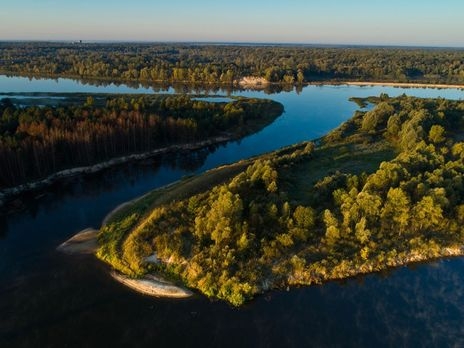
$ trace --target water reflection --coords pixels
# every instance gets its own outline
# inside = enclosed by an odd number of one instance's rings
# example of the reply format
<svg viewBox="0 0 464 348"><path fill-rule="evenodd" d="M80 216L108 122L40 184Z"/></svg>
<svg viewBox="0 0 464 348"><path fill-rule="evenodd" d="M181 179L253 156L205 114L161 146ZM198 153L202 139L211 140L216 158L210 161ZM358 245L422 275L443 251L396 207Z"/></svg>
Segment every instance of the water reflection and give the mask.
<svg viewBox="0 0 464 348"><path fill-rule="evenodd" d="M292 85L268 84L259 88L254 88L238 85L175 83L156 83L144 81L127 81L91 79L87 78L82 79L68 78L50 78L34 76L29 76L19 77L7 74L5 75L0 75L0 85L6 85L10 82L14 82L23 81L27 88L28 82L34 84L43 82L43 86L62 85L70 83L85 89L89 92L96 92L103 89L118 89L123 93L165 93L188 94L201 94L212 95L216 94L231 95L235 93L255 91L268 95L277 94L283 92L290 92L294 91L298 94L302 92L304 86L300 85L295 87ZM0 92L12 92L12 90L4 90L0 89ZM17 90L23 92L27 91L23 88ZM70 91L62 90L62 92L72 92ZM41 90L43 92L49 90Z"/></svg>
<svg viewBox="0 0 464 348"><path fill-rule="evenodd" d="M7 215L22 211L26 212L31 218L35 218L40 207L47 201L63 202L70 197L77 197L81 196L90 197L97 197L101 195L118 189L120 185L134 186L148 176L152 177L157 175L161 168L166 169L175 173L195 173L204 165L209 155L213 153L220 147L225 145L215 144L204 148L193 151L183 151L156 156L140 161L136 161L105 169L96 173L63 179L54 183L50 186L43 189L25 193L11 201L0 212L0 238L7 233L2 231L2 221L7 222ZM177 180L175 176L171 180Z"/></svg>
<svg viewBox="0 0 464 348"><path fill-rule="evenodd" d="M201 149L191 153L187 152L183 152L175 153L164 156L162 160L162 164L165 165L174 170L179 170L191 173L195 172L204 165L205 162L209 155L215 152L219 145L211 145L206 148Z"/></svg>

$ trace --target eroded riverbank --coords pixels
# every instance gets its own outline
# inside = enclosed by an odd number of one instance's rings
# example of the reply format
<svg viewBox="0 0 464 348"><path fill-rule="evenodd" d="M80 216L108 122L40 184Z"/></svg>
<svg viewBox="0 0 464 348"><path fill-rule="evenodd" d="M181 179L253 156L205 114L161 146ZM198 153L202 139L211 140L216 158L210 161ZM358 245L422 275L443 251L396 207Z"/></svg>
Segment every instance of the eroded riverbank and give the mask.
<svg viewBox="0 0 464 348"><path fill-rule="evenodd" d="M119 157L90 166L80 167L63 170L53 174L43 179L9 188L0 190L0 208L7 202L24 193L41 190L59 181L81 175L93 174L112 167L135 161L140 161L164 154L187 151L191 151L214 145L217 145L234 139L234 136L219 136L210 139L189 144L173 145L140 154L133 154Z"/></svg>

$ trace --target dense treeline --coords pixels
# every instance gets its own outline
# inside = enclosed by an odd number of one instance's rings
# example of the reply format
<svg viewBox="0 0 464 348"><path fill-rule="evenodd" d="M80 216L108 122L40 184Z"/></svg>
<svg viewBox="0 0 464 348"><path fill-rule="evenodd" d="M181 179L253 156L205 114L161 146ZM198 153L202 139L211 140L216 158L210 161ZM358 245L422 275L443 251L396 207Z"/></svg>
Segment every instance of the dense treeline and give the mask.
<svg viewBox="0 0 464 348"><path fill-rule="evenodd" d="M209 102L193 99L187 96L143 96L137 95L105 98L93 96L89 96L84 104L59 106L38 106L20 107L13 105L9 99L0 100L0 187L13 186L33 179L40 178L65 168L85 166L122 155L144 152L169 145L194 142L216 136L236 137L251 131L281 114L282 105L268 100L248 99L237 99L230 102Z"/></svg>
<svg viewBox="0 0 464 348"><path fill-rule="evenodd" d="M2 42L0 46L0 72L14 74L44 76L61 76L155 83L173 83L178 82L189 83L230 85L246 76L262 77L270 82L288 84L299 84L314 81L378 81L401 82L415 81L433 83L464 84L464 50L453 49L385 48L339 47L335 48L302 46L263 46L123 43L106 44L86 43L48 43L44 42L18 43Z"/></svg>
<svg viewBox="0 0 464 348"><path fill-rule="evenodd" d="M388 267L445 255L460 254L464 237L464 102L406 97L391 98L384 94L375 100L376 106L372 111L361 112L323 139L319 147L309 142L252 160L245 170L208 191L156 207L146 213L134 210L102 229L100 237L101 247L99 255L121 271L135 275L150 271L152 267L144 261L147 256L155 254L159 261L155 268L174 275L185 283L209 296L224 299L235 305L268 288L296 284L310 284L384 269Z"/></svg>

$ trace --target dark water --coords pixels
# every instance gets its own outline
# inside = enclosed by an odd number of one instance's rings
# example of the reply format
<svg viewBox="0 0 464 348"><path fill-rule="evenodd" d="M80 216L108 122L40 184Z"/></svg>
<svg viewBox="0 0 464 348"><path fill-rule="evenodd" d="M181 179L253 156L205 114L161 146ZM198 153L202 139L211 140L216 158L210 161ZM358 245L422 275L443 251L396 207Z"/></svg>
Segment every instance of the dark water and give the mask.
<svg viewBox="0 0 464 348"><path fill-rule="evenodd" d="M444 260L328 284L271 293L257 298L242 308L234 309L221 302L212 302L199 295L187 300L156 299L140 295L117 284L109 277L107 267L92 257L69 257L56 252L56 246L80 230L90 226L99 227L102 218L116 205L189 174L201 172L215 166L268 151L303 140L316 138L335 127L352 114L357 106L347 100L351 96L377 95L383 92L393 95L405 94L462 99L464 92L455 90L385 88L381 87L311 86L298 93L293 91L269 95L259 92L242 91L234 94L274 98L285 105L285 114L262 131L240 141L190 154L167 156L143 163L129 165L109 170L92 177L84 177L56 186L40 199L29 199L26 210L0 219L0 347L221 347L276 347L337 346L342 347L403 346L458 347L464 345L464 266L462 258ZM13 79L0 76L0 92L27 91L154 92L148 88L140 90L114 85L97 87L67 80L43 80Z"/></svg>

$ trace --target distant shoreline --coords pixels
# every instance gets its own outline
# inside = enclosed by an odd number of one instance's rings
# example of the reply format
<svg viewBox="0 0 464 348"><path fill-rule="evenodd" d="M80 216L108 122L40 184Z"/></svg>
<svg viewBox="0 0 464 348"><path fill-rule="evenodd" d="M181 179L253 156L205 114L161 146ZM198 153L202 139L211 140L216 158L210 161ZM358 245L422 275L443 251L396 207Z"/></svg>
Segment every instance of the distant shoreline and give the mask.
<svg viewBox="0 0 464 348"><path fill-rule="evenodd" d="M165 87L186 86L210 88L231 88L235 90L251 89L252 90L260 90L272 86L287 86L282 82L268 82L264 84L245 83L241 83L244 78L261 79L259 76L244 76L239 78L232 83L212 82L193 82L189 80L172 80L174 81L160 80L128 79L90 76L85 76L66 74L59 75L54 74L32 73L22 73L11 71L0 70L0 75L11 77L18 77L40 79L67 79L77 81L88 81L91 85L94 83L114 83L128 85L135 84L159 87ZM426 83L428 82L396 82L388 81L384 82L374 81L347 81L332 79L325 80L313 80L305 81L300 85L296 83L289 84L294 87L302 86L303 87L314 85L338 85L361 86L379 86L398 87L413 88L464 89L464 84ZM137 93L127 93L130 94L139 94Z"/></svg>
<svg viewBox="0 0 464 348"><path fill-rule="evenodd" d="M379 86L396 87L405 88L403 87L416 88L421 88L452 89L464 89L464 85L450 84L451 85L445 84L436 84L420 83L398 82L341 82L340 85L357 86Z"/></svg>

